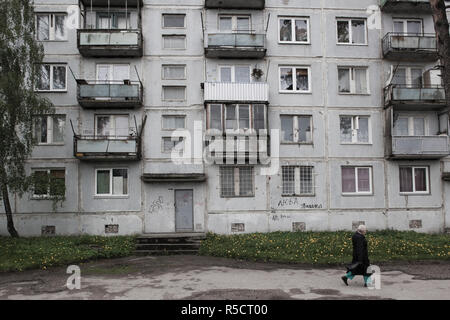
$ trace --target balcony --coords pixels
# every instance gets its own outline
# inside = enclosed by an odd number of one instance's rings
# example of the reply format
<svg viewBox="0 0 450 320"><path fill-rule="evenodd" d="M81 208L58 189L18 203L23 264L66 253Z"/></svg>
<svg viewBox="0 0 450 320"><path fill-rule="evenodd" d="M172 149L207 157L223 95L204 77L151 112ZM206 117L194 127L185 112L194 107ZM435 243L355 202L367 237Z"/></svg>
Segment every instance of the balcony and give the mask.
<svg viewBox="0 0 450 320"><path fill-rule="evenodd" d="M121 160L132 161L139 160L141 156L140 147L140 138L135 136L121 137L112 138L93 136L84 136L74 135L74 156L80 160L117 161L123 161Z"/></svg>
<svg viewBox="0 0 450 320"><path fill-rule="evenodd" d="M127 80L119 81L88 81L77 79L77 95L78 103L84 108L134 108L141 107L143 102L142 84L139 82L135 82Z"/></svg>
<svg viewBox="0 0 450 320"><path fill-rule="evenodd" d="M265 0L249 0L245 1L237 0L205 0L205 7L209 9L264 9L265 5Z"/></svg>
<svg viewBox="0 0 450 320"><path fill-rule="evenodd" d="M417 62L436 61L438 58L436 36L433 34L419 34L397 33L387 33L382 40L383 55L385 59L401 61L419 61Z"/></svg>
<svg viewBox="0 0 450 320"><path fill-rule="evenodd" d="M268 103L268 84L264 82L246 83L223 83L207 82L202 85L204 85L204 98L205 102L218 102L231 103L235 102L258 103Z"/></svg>
<svg viewBox="0 0 450 320"><path fill-rule="evenodd" d="M434 111L443 109L446 105L444 88L441 86L415 86L391 84L384 88L384 95L385 107L393 106L396 110L425 110Z"/></svg>
<svg viewBox="0 0 450 320"><path fill-rule="evenodd" d="M382 11L388 13L403 13L407 12L412 13L422 13L427 14L431 13L431 6L429 0L381 0L380 6Z"/></svg>
<svg viewBox="0 0 450 320"><path fill-rule="evenodd" d="M241 33L218 33L216 34L208 34L207 39L207 43L205 49L205 56L208 58L219 58L242 59L260 59L264 57L266 53L265 38L265 34Z"/></svg>
<svg viewBox="0 0 450 320"><path fill-rule="evenodd" d="M141 30L105 29L79 29L77 32L77 43L80 54L86 57L141 57L143 54L143 43Z"/></svg>
<svg viewBox="0 0 450 320"><path fill-rule="evenodd" d="M392 146L390 158L397 159L439 159L447 156L450 154L449 145L449 137L446 135L440 135L438 136L392 136Z"/></svg>

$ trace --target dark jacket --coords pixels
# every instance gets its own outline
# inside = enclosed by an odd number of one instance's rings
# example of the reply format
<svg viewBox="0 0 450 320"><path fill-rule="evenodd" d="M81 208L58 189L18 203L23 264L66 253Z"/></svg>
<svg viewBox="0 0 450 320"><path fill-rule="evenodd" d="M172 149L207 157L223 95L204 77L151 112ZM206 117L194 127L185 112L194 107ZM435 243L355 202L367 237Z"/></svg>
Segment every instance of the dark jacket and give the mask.
<svg viewBox="0 0 450 320"><path fill-rule="evenodd" d="M347 269L353 273L351 274L358 275L368 275L366 271L370 264L368 256L368 248L367 241L364 235L357 232L352 236L353 252L353 257L352 264ZM359 265L355 266L356 263L359 263Z"/></svg>

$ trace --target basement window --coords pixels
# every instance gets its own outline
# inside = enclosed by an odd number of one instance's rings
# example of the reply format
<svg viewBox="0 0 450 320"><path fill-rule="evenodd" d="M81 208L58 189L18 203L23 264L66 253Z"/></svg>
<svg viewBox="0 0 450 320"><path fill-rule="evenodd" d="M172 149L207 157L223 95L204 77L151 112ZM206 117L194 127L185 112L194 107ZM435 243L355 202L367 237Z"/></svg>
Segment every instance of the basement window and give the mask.
<svg viewBox="0 0 450 320"><path fill-rule="evenodd" d="M282 178L283 196L296 196L307 195L309 196L314 195L314 187L313 166L282 166Z"/></svg>

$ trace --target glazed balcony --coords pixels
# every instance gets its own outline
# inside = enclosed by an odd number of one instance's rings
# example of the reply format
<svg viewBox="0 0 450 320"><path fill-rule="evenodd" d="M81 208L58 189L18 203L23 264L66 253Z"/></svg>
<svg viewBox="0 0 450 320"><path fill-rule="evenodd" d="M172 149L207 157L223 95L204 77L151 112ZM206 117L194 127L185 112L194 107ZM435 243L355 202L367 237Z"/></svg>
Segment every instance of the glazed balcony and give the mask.
<svg viewBox="0 0 450 320"><path fill-rule="evenodd" d="M205 48L205 56L208 58L220 58L243 59L260 59L264 57L266 53L265 34L245 33L217 33L213 34L210 34L206 37L207 41Z"/></svg>
<svg viewBox="0 0 450 320"><path fill-rule="evenodd" d="M127 29L79 29L77 32L77 43L80 54L86 57L141 57L143 54L143 46L142 33L140 29L133 30Z"/></svg>
<svg viewBox="0 0 450 320"><path fill-rule="evenodd" d="M390 158L397 159L439 159L447 156L450 154L449 145L449 137L446 135L440 135L436 136L391 136L392 144Z"/></svg>
<svg viewBox="0 0 450 320"><path fill-rule="evenodd" d="M134 161L139 160L141 156L140 147L140 138L135 136L119 137L110 138L112 137L94 136L82 136L74 135L74 156L80 160L95 161Z"/></svg>
<svg viewBox="0 0 450 320"><path fill-rule="evenodd" d="M436 36L433 34L419 34L397 33L387 33L382 40L383 55L385 59L400 61L419 61L417 62L436 61L438 58Z"/></svg>
<svg viewBox="0 0 450 320"><path fill-rule="evenodd" d="M265 0L249 0L245 1L237 0L205 0L205 7L209 9L264 9L265 5Z"/></svg>
<svg viewBox="0 0 450 320"><path fill-rule="evenodd" d="M203 84L204 88L204 98L205 102L220 102L231 103L235 102L258 103L268 103L268 84L264 82L244 83L207 82Z"/></svg>
<svg viewBox="0 0 450 320"><path fill-rule="evenodd" d="M445 98L445 92L443 86L416 86L392 84L384 88L384 95L385 107L392 106L396 109L401 110L401 109L408 110L439 110L445 108L446 103Z"/></svg>
<svg viewBox="0 0 450 320"><path fill-rule="evenodd" d="M380 5L382 11L388 13L403 13L407 12L412 13L431 13L431 6L429 0L381 0Z"/></svg>
<svg viewBox="0 0 450 320"><path fill-rule="evenodd" d="M121 81L93 81L77 80L77 95L78 103L84 108L134 108L141 107L143 102L143 90L141 82L125 80Z"/></svg>

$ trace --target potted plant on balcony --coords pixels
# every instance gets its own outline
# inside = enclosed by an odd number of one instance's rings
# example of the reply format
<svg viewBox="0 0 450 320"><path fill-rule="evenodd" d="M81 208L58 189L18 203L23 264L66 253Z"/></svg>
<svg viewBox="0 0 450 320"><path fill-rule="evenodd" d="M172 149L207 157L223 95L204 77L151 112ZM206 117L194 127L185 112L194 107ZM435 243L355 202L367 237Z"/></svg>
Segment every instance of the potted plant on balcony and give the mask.
<svg viewBox="0 0 450 320"><path fill-rule="evenodd" d="M255 68L252 70L252 74L251 74L253 78L259 80L264 74L264 73L261 69L257 68Z"/></svg>

